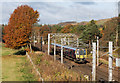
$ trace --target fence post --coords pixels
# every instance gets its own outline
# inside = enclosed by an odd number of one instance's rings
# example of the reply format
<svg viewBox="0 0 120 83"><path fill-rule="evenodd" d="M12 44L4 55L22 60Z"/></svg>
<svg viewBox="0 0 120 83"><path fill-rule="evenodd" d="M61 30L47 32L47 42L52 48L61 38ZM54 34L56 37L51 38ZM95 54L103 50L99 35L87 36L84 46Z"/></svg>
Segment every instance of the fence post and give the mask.
<svg viewBox="0 0 120 83"><path fill-rule="evenodd" d="M92 81L95 81L96 79L96 43L93 42L93 55L92 68Z"/></svg>
<svg viewBox="0 0 120 83"><path fill-rule="evenodd" d="M56 59L56 40L54 40L54 62Z"/></svg>
<svg viewBox="0 0 120 83"><path fill-rule="evenodd" d="M112 42L110 40L109 45L109 81L112 81L112 50L113 52Z"/></svg>
<svg viewBox="0 0 120 83"><path fill-rule="evenodd" d="M50 53L50 34L48 34L48 56Z"/></svg>
<svg viewBox="0 0 120 83"><path fill-rule="evenodd" d="M97 67L99 64L99 37L97 37Z"/></svg>
<svg viewBox="0 0 120 83"><path fill-rule="evenodd" d="M63 63L63 39L61 37L61 63Z"/></svg>

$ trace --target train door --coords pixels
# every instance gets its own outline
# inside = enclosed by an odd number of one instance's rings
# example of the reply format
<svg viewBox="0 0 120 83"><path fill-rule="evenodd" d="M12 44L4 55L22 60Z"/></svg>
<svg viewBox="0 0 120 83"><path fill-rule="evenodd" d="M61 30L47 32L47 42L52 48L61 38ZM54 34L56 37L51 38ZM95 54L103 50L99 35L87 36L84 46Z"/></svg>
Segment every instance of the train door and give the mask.
<svg viewBox="0 0 120 83"><path fill-rule="evenodd" d="M85 59L86 57L86 50L85 49L81 49L80 52L80 57L81 59Z"/></svg>
<svg viewBox="0 0 120 83"><path fill-rule="evenodd" d="M79 52L80 54L80 58L83 59L83 52L81 48Z"/></svg>

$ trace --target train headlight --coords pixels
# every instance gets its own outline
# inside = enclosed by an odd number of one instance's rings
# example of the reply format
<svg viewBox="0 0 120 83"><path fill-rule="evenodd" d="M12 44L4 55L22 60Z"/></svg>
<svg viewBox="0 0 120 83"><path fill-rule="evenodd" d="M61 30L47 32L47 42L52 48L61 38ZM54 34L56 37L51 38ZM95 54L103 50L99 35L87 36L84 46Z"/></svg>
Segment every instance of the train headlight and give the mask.
<svg viewBox="0 0 120 83"><path fill-rule="evenodd" d="M94 51L89 52L92 54L93 52Z"/></svg>

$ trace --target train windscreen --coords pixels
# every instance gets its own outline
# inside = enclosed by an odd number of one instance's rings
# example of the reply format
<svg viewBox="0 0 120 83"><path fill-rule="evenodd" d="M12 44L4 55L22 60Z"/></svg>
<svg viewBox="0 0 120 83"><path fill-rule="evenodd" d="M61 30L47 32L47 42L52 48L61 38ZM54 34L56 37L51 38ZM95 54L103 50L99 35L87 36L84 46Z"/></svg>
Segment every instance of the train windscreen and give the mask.
<svg viewBox="0 0 120 83"><path fill-rule="evenodd" d="M84 48L84 55L86 55L86 50Z"/></svg>
<svg viewBox="0 0 120 83"><path fill-rule="evenodd" d="M86 50L84 49L82 49L78 52L80 52L80 55L86 55Z"/></svg>

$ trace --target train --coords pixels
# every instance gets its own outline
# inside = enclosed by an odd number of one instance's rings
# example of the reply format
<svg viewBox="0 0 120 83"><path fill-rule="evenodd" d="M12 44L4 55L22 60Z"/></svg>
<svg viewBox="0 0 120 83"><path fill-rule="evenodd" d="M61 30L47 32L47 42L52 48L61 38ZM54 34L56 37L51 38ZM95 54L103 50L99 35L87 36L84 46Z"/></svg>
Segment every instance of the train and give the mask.
<svg viewBox="0 0 120 83"><path fill-rule="evenodd" d="M79 61L85 61L87 57L87 49L85 48L76 48L68 46L63 46L63 56L66 57L72 58L73 60L78 62ZM61 53L61 44L50 43L52 44L50 45L56 45L56 49L57 53Z"/></svg>

